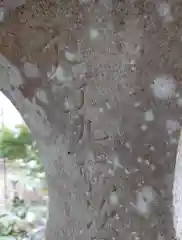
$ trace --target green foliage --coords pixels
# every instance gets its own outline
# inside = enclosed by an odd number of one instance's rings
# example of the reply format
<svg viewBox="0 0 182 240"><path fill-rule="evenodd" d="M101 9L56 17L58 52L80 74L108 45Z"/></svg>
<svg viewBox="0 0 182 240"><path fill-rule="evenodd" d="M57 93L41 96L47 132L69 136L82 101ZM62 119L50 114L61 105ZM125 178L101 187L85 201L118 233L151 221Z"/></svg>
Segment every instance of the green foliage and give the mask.
<svg viewBox="0 0 182 240"><path fill-rule="evenodd" d="M35 141L33 141L31 134L27 126L23 124L16 126L15 131L11 130L5 126L0 130L0 157L5 158L9 160L16 160L21 159L26 163L28 163L32 161L32 160L36 162L37 166L36 167L31 169L31 173L34 173L43 172L43 167L39 157L37 147Z"/></svg>
<svg viewBox="0 0 182 240"><path fill-rule="evenodd" d="M31 146L33 142L31 135L28 128L25 125L21 124L23 125L18 125L15 132L5 127L2 128L0 134L0 156L3 157L8 158L8 160L23 159L27 158L28 152L27 148Z"/></svg>

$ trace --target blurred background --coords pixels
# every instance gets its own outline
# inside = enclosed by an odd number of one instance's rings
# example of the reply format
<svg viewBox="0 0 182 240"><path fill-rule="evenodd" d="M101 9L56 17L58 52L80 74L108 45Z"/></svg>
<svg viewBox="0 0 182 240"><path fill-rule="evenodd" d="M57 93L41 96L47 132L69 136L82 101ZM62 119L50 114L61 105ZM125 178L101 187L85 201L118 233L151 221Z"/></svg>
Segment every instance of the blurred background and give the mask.
<svg viewBox="0 0 182 240"><path fill-rule="evenodd" d="M0 240L24 240L29 239L33 240L44 239L44 228L46 223L48 198L47 188L44 171L41 160L39 156L35 141L33 140L30 132L19 113L8 99L0 92Z"/></svg>

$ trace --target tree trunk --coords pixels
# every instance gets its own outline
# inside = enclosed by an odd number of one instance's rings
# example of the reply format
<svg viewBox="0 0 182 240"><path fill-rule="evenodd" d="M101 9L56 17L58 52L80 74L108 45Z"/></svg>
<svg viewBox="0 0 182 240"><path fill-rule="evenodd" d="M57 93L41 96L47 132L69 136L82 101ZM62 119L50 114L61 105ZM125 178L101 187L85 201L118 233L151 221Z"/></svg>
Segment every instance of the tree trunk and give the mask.
<svg viewBox="0 0 182 240"><path fill-rule="evenodd" d="M0 88L18 109L31 130L38 144L44 163L49 190L49 217L46 234L47 240L99 240L103 239L148 240L168 240L175 239L175 232L173 226L173 202L172 192L176 154L181 120L180 114L182 105L181 70L181 4L175 0L169 2L136 0L125 1L111 0L49 1L36 1L32 0L12 11L0 26Z"/></svg>

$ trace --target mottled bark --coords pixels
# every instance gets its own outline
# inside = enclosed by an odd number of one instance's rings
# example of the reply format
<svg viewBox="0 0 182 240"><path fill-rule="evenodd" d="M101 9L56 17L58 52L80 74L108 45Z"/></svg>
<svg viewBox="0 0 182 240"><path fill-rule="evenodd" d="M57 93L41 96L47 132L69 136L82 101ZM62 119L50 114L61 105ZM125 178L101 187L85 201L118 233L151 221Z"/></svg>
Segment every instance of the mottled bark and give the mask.
<svg viewBox="0 0 182 240"><path fill-rule="evenodd" d="M49 189L49 217L47 229L47 240L123 239L128 240L138 239L145 240L168 240L175 239L175 233L173 225L173 200L172 193L177 146L181 121L182 94L181 81L182 72L181 43L182 36L181 27L181 3L175 0L166 2L158 1L139 0L121 1L117 0L79 1L50 1L31 1L11 12L8 19L0 25L0 49L1 53L0 62L0 88L18 109L26 121L39 145L43 158Z"/></svg>

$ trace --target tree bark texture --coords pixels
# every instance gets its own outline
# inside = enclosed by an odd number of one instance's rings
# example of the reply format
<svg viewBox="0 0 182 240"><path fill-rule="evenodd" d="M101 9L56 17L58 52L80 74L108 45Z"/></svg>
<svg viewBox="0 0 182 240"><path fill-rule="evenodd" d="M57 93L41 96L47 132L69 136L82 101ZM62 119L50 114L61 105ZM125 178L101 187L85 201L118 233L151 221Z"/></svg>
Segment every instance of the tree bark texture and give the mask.
<svg viewBox="0 0 182 240"><path fill-rule="evenodd" d="M44 164L49 190L49 217L46 233L47 240L120 240L170 240L180 236L180 228L178 215L180 211L173 207L173 194L172 194L177 147L181 123L182 95L181 79L182 75L182 37L181 18L182 2L178 0L161 1L143 0L82 0L78 1L54 0L41 1L31 0L15 9L2 7L1 11L6 10L5 18L0 25L0 88L21 113L38 143ZM180 190L176 190L174 201L180 207ZM176 173L175 190L180 186L180 181ZM175 212L175 226L172 219ZM178 168L180 170L180 156Z"/></svg>

